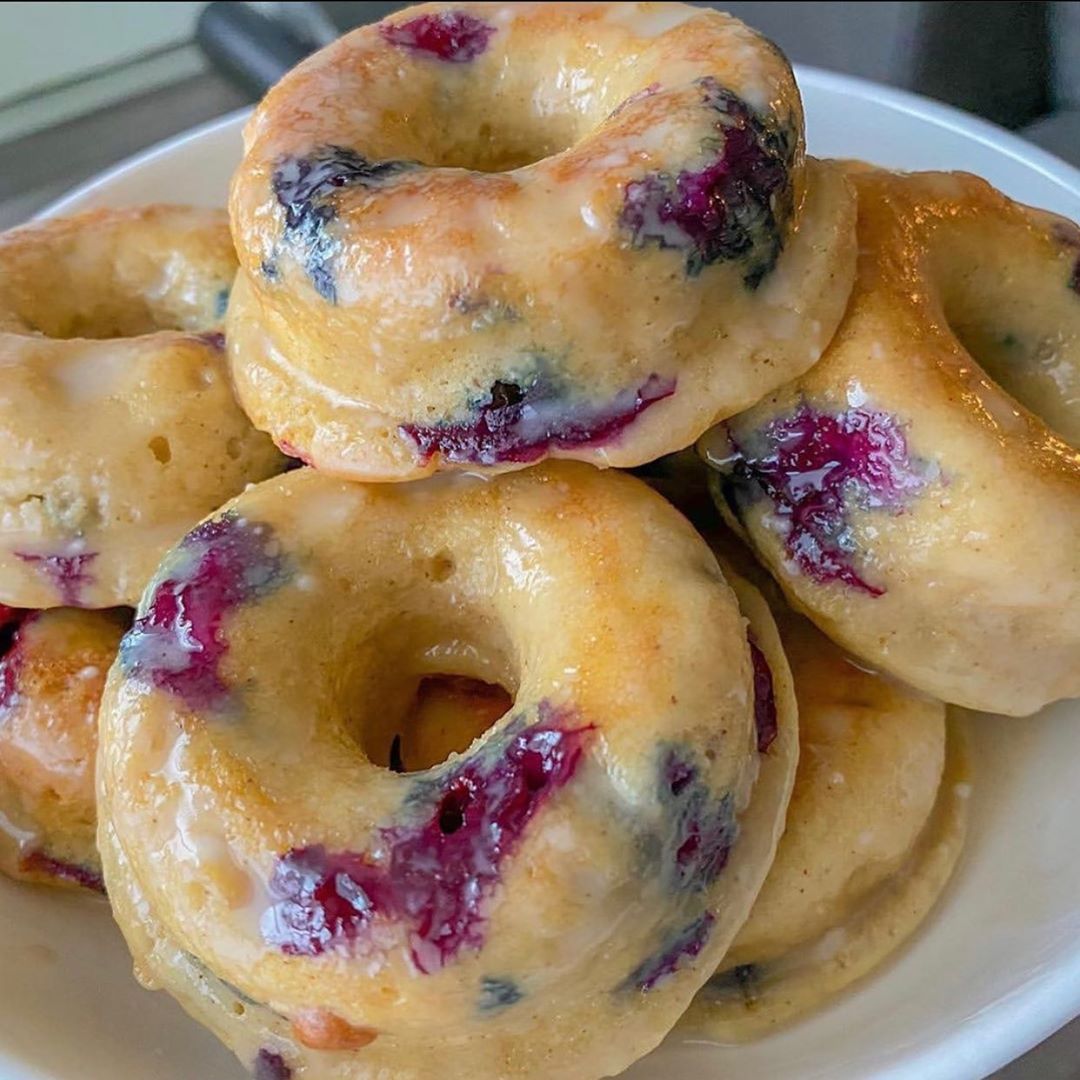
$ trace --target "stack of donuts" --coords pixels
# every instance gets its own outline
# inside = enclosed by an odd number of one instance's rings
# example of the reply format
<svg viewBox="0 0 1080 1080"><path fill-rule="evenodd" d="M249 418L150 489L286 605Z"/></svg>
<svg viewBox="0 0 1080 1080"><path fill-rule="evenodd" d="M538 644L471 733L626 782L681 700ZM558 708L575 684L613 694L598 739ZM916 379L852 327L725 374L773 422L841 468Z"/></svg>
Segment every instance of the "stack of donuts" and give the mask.
<svg viewBox="0 0 1080 1080"><path fill-rule="evenodd" d="M13 876L106 892L144 985L164 989L224 1041L256 1080L422 1080L429 1077L598 1078L623 1071L675 1029L724 1041L753 1038L808 1010L882 963L933 909L961 852L971 791L963 721L946 705L1024 716L1080 689L1080 230L963 174L902 174L806 156L801 100L788 62L775 47L727 14L668 3L423 4L346 35L288 73L254 111L225 213L176 207L94 212L0 236L0 867Z"/></svg>

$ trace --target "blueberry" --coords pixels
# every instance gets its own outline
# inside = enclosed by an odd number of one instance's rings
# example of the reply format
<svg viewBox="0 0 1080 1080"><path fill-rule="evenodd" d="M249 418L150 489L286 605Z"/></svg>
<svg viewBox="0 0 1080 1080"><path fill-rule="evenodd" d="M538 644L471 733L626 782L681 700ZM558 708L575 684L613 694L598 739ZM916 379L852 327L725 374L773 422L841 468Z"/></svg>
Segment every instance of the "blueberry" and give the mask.
<svg viewBox="0 0 1080 1080"><path fill-rule="evenodd" d="M217 669L229 646L222 626L227 613L239 605L249 603L277 588L288 574L270 527L241 519L233 510L198 525L168 558L160 575L155 581L133 625L121 643L119 657L122 668L129 677L141 679L180 698L195 711L221 707L228 700L228 690Z"/></svg>
<svg viewBox="0 0 1080 1080"><path fill-rule="evenodd" d="M904 433L896 416L856 407L840 413L824 413L803 405L792 414L775 419L759 432L751 432L744 444L729 430L735 454L726 468L729 481L738 489L731 504L742 509L755 494L764 494L774 503L776 516L785 523L786 552L803 573L819 583L838 581L872 596L882 595L884 589L865 580L854 567L855 543L847 518L849 507L902 509L906 500L926 484L910 458Z"/></svg>
<svg viewBox="0 0 1080 1080"><path fill-rule="evenodd" d="M722 140L710 136L702 147L711 160L701 168L684 170L677 175L653 172L627 184L619 223L628 230L635 248L652 244L685 252L685 272L693 278L714 262L740 259L746 264L743 280L748 289L755 289L774 267L781 251L793 208L791 173L794 140L785 128L755 112L740 98L708 77L697 80L705 107L720 115L713 127Z"/></svg>
<svg viewBox="0 0 1080 1080"><path fill-rule="evenodd" d="M489 40L497 32L495 27L467 12L451 10L422 15L407 21L380 24L380 33L384 40L391 44L450 63L464 63L473 60L486 50Z"/></svg>
<svg viewBox="0 0 1080 1080"><path fill-rule="evenodd" d="M541 459L549 450L602 445L616 439L647 407L675 393L675 381L653 374L638 388L626 390L605 403L575 402L548 380L539 378L524 386L512 381L497 380L481 400L472 404L469 418L430 424L401 424L401 432L415 445L422 460L427 461L437 454L450 463L491 465L502 462L530 463Z"/></svg>

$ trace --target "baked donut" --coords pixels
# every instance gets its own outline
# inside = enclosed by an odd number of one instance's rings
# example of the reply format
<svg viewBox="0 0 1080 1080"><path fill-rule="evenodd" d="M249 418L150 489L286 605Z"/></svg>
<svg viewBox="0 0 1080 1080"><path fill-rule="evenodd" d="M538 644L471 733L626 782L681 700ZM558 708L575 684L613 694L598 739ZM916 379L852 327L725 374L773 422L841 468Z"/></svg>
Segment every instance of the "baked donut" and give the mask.
<svg viewBox="0 0 1080 1080"><path fill-rule="evenodd" d="M757 1037L816 1006L877 967L912 935L936 902L949 879L963 845L971 789L964 771L961 732L951 724L947 741L945 706L857 668L805 619L777 609L782 642L790 663L798 702L800 759L784 831L769 875L718 974L702 989L681 1025L681 1030L731 1043Z"/></svg>
<svg viewBox="0 0 1080 1080"><path fill-rule="evenodd" d="M710 551L680 516L636 479L575 463L553 463L491 479L453 475L405 485L356 486L305 469L253 487L187 535L152 580L110 677L101 711L99 838L110 897L144 983L164 987L261 1077L597 1077L618 1072L661 1040L727 949L771 863L794 770L794 732L768 771L761 769L752 662L743 619ZM481 738L434 766L401 775L390 769L385 717L427 676L451 675L505 688L513 705Z"/></svg>
<svg viewBox="0 0 1080 1080"><path fill-rule="evenodd" d="M268 438L254 430L231 395L220 329L236 264L223 212L159 206L128 210L103 210L31 225L0 235L0 602L21 608L133 606L162 554L197 521L244 486L280 470L284 462Z"/></svg>
<svg viewBox="0 0 1080 1080"><path fill-rule="evenodd" d="M107 672L131 615L124 609L88 612L63 608L40 612L18 611L0 606L0 870L13 877L31 881L102 890L101 870L95 842L94 765L97 711Z"/></svg>
<svg viewBox="0 0 1080 1080"><path fill-rule="evenodd" d="M865 167L851 167L859 199L859 270L848 313L822 361L807 374L705 436L701 450L722 475L718 503L731 522L739 525L791 601L849 652L936 698L977 709L1023 716L1058 698L1080 695L1080 279L1080 231L1064 220L1015 204L981 180L967 174L895 174Z"/></svg>
<svg viewBox="0 0 1080 1080"><path fill-rule="evenodd" d="M228 314L230 360L240 400L253 420L291 454L347 480L407 480L443 469L517 469L546 457L578 458L600 466L634 466L689 445L712 423L742 409L816 362L842 315L854 271L854 203L846 178L832 165L805 159L801 102L790 67L778 49L730 16L681 4L464 3L410 8L351 33L304 61L267 95L245 130L245 156L233 182L229 209L242 268Z"/></svg>

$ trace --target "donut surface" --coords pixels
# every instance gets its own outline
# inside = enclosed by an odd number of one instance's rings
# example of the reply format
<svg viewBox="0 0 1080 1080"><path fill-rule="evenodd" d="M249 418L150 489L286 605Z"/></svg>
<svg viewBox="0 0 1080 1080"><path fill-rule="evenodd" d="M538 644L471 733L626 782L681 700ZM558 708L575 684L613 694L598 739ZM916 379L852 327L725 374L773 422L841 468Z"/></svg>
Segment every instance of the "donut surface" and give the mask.
<svg viewBox="0 0 1080 1080"><path fill-rule="evenodd" d="M802 106L790 67L775 47L730 16L681 4L468 4L413 7L349 34L303 62L268 94L245 130L245 158L233 181L230 210L242 268L229 310L230 359L238 392L248 414L284 448L327 472L356 480L405 480L443 469L517 469L545 457L575 457L602 466L634 466L689 445L712 423L745 407L816 362L842 315L854 271L854 206L849 184L837 168L804 157Z"/></svg>
<svg viewBox="0 0 1080 1080"><path fill-rule="evenodd" d="M0 602L23 608L132 606L164 551L204 515L251 482L279 472L283 461L268 438L254 430L232 397L220 329L236 265L223 212L160 206L129 210L102 210L27 226L0 235Z"/></svg>
<svg viewBox="0 0 1080 1080"><path fill-rule="evenodd" d="M17 611L0 606L0 869L10 876L34 882L77 886L102 891L101 869L95 842L94 760L97 742L97 712L105 678L130 617L125 610L87 612L61 608L41 612Z"/></svg>
<svg viewBox="0 0 1080 1080"><path fill-rule="evenodd" d="M716 976L700 991L681 1028L728 1042L755 1038L820 1004L878 966L911 936L939 898L962 850L970 788L965 778L959 731L952 728L947 738L944 706L859 669L808 622L788 611L778 599L776 613L798 700L799 763L784 832L764 886Z"/></svg>
<svg viewBox="0 0 1080 1080"><path fill-rule="evenodd" d="M346 485L306 469L252 488L197 528L169 555L148 589L110 678L101 712L99 838L110 897L144 983L167 988L259 1075L321 1077L598 1076L616 1073L655 1045L675 1022L742 924L773 856L795 760L761 786L752 659L742 618L711 552L680 516L636 479L560 462L494 478L443 477L408 485ZM436 765L401 775L389 769L387 714L427 676L451 675L505 688L513 705L481 738Z"/></svg>
<svg viewBox="0 0 1080 1080"><path fill-rule="evenodd" d="M980 179L964 174L898 174L852 165L859 201L860 268L848 312L824 358L810 372L704 437L701 449L724 476L719 506L740 527L794 605L851 653L934 697L976 709L1023 716L1058 698L1080 695L1080 405L1080 233L1068 222L1013 203Z"/></svg>

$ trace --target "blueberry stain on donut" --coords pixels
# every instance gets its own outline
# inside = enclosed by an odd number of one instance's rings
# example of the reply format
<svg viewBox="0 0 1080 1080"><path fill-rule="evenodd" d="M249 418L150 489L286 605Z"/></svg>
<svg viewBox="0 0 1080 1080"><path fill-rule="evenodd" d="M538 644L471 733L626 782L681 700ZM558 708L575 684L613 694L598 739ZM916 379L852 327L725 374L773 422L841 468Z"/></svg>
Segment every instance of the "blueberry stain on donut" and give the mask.
<svg viewBox="0 0 1080 1080"><path fill-rule="evenodd" d="M283 232L285 239L301 262L314 288L327 302L336 303L337 293L332 264L338 243L326 227L338 217L334 196L345 188L377 188L401 174L416 167L414 162L396 160L372 161L348 147L331 145L318 148L306 156L287 156L276 163L272 179L272 188L277 201L285 210ZM276 263L272 263L275 277L277 273Z"/></svg>
<svg viewBox="0 0 1080 1080"><path fill-rule="evenodd" d="M457 64L470 62L486 51L490 39L496 32L496 28L489 23L467 12L458 10L445 10L420 16L401 22L380 24L380 34L386 42L415 54Z"/></svg>
<svg viewBox="0 0 1080 1080"><path fill-rule="evenodd" d="M478 1011L483 1014L491 1014L500 1011L518 1003L525 997L525 993L514 980L506 978L483 977L481 984L478 1006Z"/></svg>
<svg viewBox="0 0 1080 1080"><path fill-rule="evenodd" d="M195 711L222 708L230 699L229 689L217 669L229 646L222 623L230 610L261 598L281 586L289 575L287 563L269 526L239 517L235 512L229 511L192 529L169 556L139 610L133 626L121 642L119 660L125 673L175 695Z"/></svg>
<svg viewBox="0 0 1080 1080"><path fill-rule="evenodd" d="M771 668L765 655L750 632L748 638L753 673L755 728L757 736L757 750L766 754L778 735L778 719L773 680Z"/></svg>
<svg viewBox="0 0 1080 1080"><path fill-rule="evenodd" d="M287 1064L281 1054L266 1048L261 1048L256 1058L252 1068L254 1080L291 1080L292 1070Z"/></svg>
<svg viewBox="0 0 1080 1080"><path fill-rule="evenodd" d="M288 955L318 956L330 950L369 948L372 922L381 918L406 928L412 962L420 973L438 972L463 949L480 950L485 939L488 900L501 878L501 863L516 851L530 821L550 798L573 779L595 730L591 725L580 725L573 712L542 703L535 723L514 720L479 753L445 770L417 778L401 809L401 821L382 827L374 852L334 852L319 844L294 849L279 857L269 883L274 902L261 917L262 938Z"/></svg>
<svg viewBox="0 0 1080 1080"><path fill-rule="evenodd" d="M523 382L497 380L484 395L470 403L469 416L460 420L448 420L433 424L404 423L399 430L414 446L424 463L437 454L448 463L490 465L508 462L531 464L553 450L567 450L586 445L599 446L616 439L645 409L675 393L675 380L652 373L639 387L625 389L604 403L577 401L555 380L540 376Z"/></svg>
<svg viewBox="0 0 1080 1080"><path fill-rule="evenodd" d="M619 225L629 233L633 247L653 245L685 252L685 272L692 278L716 262L742 260L746 267L742 278L747 289L756 289L776 265L793 215L792 167L795 141L788 129L770 116L763 116L712 77L697 80L704 105L718 116L713 125L715 133L701 143L706 163L677 173L653 172L626 184Z"/></svg>
<svg viewBox="0 0 1080 1080"><path fill-rule="evenodd" d="M85 889L104 895L106 891L103 879L100 873L94 869L54 857L40 849L35 849L23 855L19 862L19 869L21 873L46 876L77 885Z"/></svg>
<svg viewBox="0 0 1080 1080"><path fill-rule="evenodd" d="M716 919L710 911L704 913L684 927L669 934L659 951L647 958L634 969L618 989L623 991L630 990L649 992L680 969L685 961L698 955L705 946Z"/></svg>
<svg viewBox="0 0 1080 1080"><path fill-rule="evenodd" d="M89 570L97 556L97 552L82 552L71 554L58 553L46 554L23 552L14 552L18 559L39 569L56 591L64 606L73 607L82 607L82 595L84 587L94 584L95 579Z"/></svg>
<svg viewBox="0 0 1080 1080"><path fill-rule="evenodd" d="M670 746L663 749L660 758L659 795L664 811L664 840L661 852L661 873L670 890L698 892L707 889L718 877L726 865L737 834L733 800L729 794L715 796L701 776L701 771L693 753L688 747Z"/></svg>
<svg viewBox="0 0 1080 1080"><path fill-rule="evenodd" d="M741 444L728 429L733 454L724 466L729 482L728 499L738 517L749 502L762 494L770 500L783 533L787 553L800 571L818 583L839 582L875 597L884 594L884 589L864 579L854 564L858 548L847 519L851 507L902 512L906 501L926 486L926 472L911 459L901 422L889 413L858 407L830 414L802 404L794 413L776 418Z"/></svg>
<svg viewBox="0 0 1080 1080"><path fill-rule="evenodd" d="M210 331L197 335L197 339L217 351L222 353L225 349L226 341L225 334L220 331Z"/></svg>

